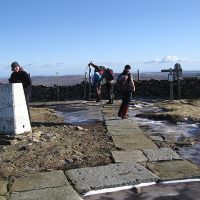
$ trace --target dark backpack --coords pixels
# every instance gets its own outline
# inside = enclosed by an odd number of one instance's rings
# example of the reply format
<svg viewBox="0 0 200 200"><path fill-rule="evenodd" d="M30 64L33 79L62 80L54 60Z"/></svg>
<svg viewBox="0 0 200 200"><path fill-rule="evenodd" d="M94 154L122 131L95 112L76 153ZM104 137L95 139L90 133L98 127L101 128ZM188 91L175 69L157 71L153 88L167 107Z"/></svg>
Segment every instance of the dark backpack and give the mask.
<svg viewBox="0 0 200 200"><path fill-rule="evenodd" d="M126 74L122 73L118 75L117 82L116 81L117 85L117 88L121 91L125 91L129 90L129 85L131 78L131 74Z"/></svg>
<svg viewBox="0 0 200 200"><path fill-rule="evenodd" d="M113 71L112 69L107 69L107 80L110 81L114 80Z"/></svg>

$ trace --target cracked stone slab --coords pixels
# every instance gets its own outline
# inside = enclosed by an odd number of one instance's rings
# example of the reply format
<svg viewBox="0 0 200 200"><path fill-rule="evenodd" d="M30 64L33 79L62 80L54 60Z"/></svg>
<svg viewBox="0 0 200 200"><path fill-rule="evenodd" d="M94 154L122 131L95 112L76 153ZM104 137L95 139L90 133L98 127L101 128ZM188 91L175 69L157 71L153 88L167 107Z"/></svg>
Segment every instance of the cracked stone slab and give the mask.
<svg viewBox="0 0 200 200"><path fill-rule="evenodd" d="M122 186L127 185L138 184L138 183L155 181L159 179L158 176L157 176L150 171L144 167L137 163L132 162L130 163L126 163L112 164L104 166L93 167L87 168L83 168L71 170L66 171L65 173L68 179L70 179L78 192L83 193L92 190Z"/></svg>
<svg viewBox="0 0 200 200"><path fill-rule="evenodd" d="M2 196L6 194L7 192L7 187L8 181L4 179L0 178L0 196Z"/></svg>
<svg viewBox="0 0 200 200"><path fill-rule="evenodd" d="M196 165L188 161L184 160L177 160L175 161L166 161L155 163L149 163L147 164L148 168L163 180L171 180L178 179L195 178L200 177L200 168Z"/></svg>
<svg viewBox="0 0 200 200"><path fill-rule="evenodd" d="M56 187L63 186L63 185L70 186L69 182L68 181L63 172L64 171L59 170L57 171L53 171L40 173L34 174L30 174L26 176L18 178L15 178L14 182L11 187L11 192L17 192L22 191L35 190L39 189Z"/></svg>
<svg viewBox="0 0 200 200"><path fill-rule="evenodd" d="M182 159L177 153L170 148L160 148L158 149L143 149L144 154L145 154L150 162L162 161L173 160L178 160Z"/></svg>
<svg viewBox="0 0 200 200"><path fill-rule="evenodd" d="M74 191L72 187L66 186L62 186L60 187L52 188L48 188L36 190L27 191L21 192L17 192L11 193L9 200L81 200L81 199L78 194Z"/></svg>
<svg viewBox="0 0 200 200"><path fill-rule="evenodd" d="M132 150L128 151L113 151L111 152L114 159L116 163L123 162L143 162L148 160L147 158L141 150Z"/></svg>

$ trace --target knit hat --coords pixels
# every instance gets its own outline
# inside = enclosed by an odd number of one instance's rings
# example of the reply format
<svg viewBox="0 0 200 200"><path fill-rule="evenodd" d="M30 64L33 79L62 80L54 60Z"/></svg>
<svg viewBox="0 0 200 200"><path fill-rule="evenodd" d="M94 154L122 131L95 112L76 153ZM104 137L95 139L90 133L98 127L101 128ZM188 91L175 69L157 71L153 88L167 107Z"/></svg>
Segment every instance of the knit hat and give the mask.
<svg viewBox="0 0 200 200"><path fill-rule="evenodd" d="M19 62L13 61L15 62L12 62L11 66L13 70L15 67L19 67L21 66L17 63Z"/></svg>
<svg viewBox="0 0 200 200"><path fill-rule="evenodd" d="M132 68L131 67L130 65L129 65L127 65L123 68L127 70Z"/></svg>

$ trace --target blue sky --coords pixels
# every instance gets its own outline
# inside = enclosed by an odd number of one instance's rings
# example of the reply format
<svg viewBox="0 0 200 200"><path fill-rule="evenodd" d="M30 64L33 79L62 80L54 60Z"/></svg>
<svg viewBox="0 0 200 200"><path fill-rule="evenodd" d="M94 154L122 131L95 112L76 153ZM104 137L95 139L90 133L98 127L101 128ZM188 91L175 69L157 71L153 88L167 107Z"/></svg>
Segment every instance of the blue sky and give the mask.
<svg viewBox="0 0 200 200"><path fill-rule="evenodd" d="M4 76L8 77L11 73L10 68L11 61L17 61L29 72L33 75L54 75L57 71L59 75L74 74L84 74L87 64L92 60L95 64L104 65L113 68L114 72L121 72L125 64L131 64L133 73L138 69L145 72L152 71L159 71L166 68L173 67L176 62L181 63L183 70L200 70L200 4L200 0L0 0L0 66L1 70L0 77Z"/></svg>

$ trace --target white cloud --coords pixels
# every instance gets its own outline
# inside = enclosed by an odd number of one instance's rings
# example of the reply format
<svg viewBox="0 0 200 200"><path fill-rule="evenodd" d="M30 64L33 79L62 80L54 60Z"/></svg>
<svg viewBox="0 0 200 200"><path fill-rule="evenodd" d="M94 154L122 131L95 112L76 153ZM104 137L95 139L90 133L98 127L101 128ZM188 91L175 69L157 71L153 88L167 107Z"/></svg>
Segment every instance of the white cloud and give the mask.
<svg viewBox="0 0 200 200"><path fill-rule="evenodd" d="M176 56L166 56L162 58L156 58L152 60L144 62L143 64L160 63L172 63L179 62L187 60Z"/></svg>

